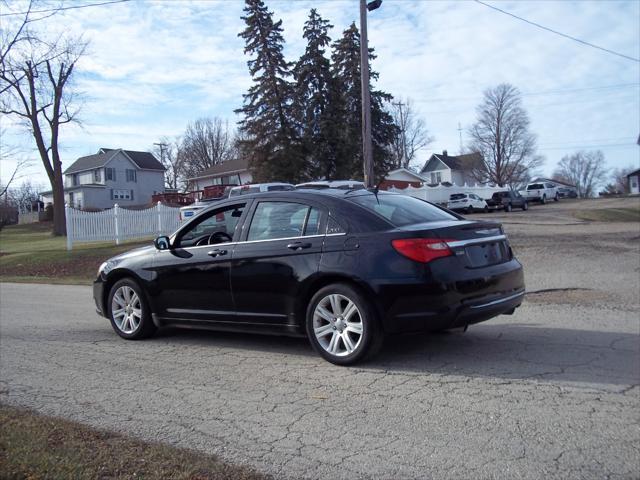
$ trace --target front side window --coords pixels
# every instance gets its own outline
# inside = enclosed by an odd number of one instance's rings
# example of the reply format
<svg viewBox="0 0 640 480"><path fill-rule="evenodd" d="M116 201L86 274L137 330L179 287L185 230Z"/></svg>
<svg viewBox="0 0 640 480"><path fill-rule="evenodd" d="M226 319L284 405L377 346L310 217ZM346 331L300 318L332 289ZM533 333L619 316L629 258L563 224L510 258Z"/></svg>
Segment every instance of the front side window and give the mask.
<svg viewBox="0 0 640 480"><path fill-rule="evenodd" d="M247 240L267 240L283 238L299 237L305 235L314 235L319 233L319 222L320 214L318 210L309 206L304 204L284 202L260 202L255 211L249 230Z"/></svg>
<svg viewBox="0 0 640 480"><path fill-rule="evenodd" d="M215 210L208 215L205 215L201 218L195 219L181 232L177 241L177 246L181 248L231 242L234 236L236 228L244 210L246 204L240 204Z"/></svg>
<svg viewBox="0 0 640 480"><path fill-rule="evenodd" d="M458 218L451 214L432 205L425 201L405 195L395 194L369 194L365 195L350 197L349 200L383 217L395 226L402 226L430 222L452 220L458 220Z"/></svg>

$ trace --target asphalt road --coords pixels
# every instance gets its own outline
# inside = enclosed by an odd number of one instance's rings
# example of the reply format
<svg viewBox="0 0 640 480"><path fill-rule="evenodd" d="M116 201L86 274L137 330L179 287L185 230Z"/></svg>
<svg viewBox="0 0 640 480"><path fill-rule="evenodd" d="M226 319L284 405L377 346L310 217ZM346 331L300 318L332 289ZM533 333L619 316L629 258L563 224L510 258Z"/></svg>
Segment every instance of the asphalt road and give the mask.
<svg viewBox="0 0 640 480"><path fill-rule="evenodd" d="M107 321L95 315L89 287L0 284L0 401L100 427L215 454L233 462L247 464L278 478L534 478L638 478L640 474L640 273L639 228L637 224L576 224L566 221L519 224L522 216L507 217L507 230L525 267L530 295L518 312L470 328L467 333L397 338L388 342L378 359L354 368L338 368L316 357L305 340L193 331L166 331L148 341L126 342L115 335Z"/></svg>

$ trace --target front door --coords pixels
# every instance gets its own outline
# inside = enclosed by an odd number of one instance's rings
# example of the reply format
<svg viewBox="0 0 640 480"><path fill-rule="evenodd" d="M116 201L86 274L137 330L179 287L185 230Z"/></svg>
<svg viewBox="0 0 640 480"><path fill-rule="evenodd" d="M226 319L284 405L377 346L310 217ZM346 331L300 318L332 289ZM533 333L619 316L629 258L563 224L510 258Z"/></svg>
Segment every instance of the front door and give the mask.
<svg viewBox="0 0 640 480"><path fill-rule="evenodd" d="M157 276L152 293L156 298L156 303L159 307L158 316L175 320L207 321L233 320L234 309L230 286L230 269L234 238L237 234L236 230L244 219L246 201L212 210L197 217L178 233L173 242L172 249L157 252L153 267Z"/></svg>
<svg viewBox="0 0 640 480"><path fill-rule="evenodd" d="M302 282L317 272L321 256L325 229L325 215L321 207L300 202L270 200L257 202L253 210L249 227L244 229L242 241L236 244L233 255L231 274L232 289L238 321L248 323L292 324L296 295Z"/></svg>

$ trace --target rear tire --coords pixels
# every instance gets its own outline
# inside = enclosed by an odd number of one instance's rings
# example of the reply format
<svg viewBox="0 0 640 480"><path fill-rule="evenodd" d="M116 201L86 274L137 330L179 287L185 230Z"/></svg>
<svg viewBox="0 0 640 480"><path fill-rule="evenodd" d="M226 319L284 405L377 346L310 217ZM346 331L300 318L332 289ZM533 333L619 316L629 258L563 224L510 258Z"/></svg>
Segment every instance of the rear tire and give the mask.
<svg viewBox="0 0 640 480"><path fill-rule="evenodd" d="M485 206L484 209L484 213L489 213L489 211L490 211L488 206Z"/></svg>
<svg viewBox="0 0 640 480"><path fill-rule="evenodd" d="M316 351L326 360L337 365L350 365L376 354L381 348L384 337L377 314L370 301L352 286L342 283L335 283L322 288L313 296L307 309L306 320L306 331L311 344Z"/></svg>
<svg viewBox="0 0 640 480"><path fill-rule="evenodd" d="M467 213L466 211L467 214L472 214L473 212L473 207L469 206L467 209Z"/></svg>
<svg viewBox="0 0 640 480"><path fill-rule="evenodd" d="M511 203L508 203L504 208L505 212L507 212L507 213L512 211L512 207Z"/></svg>
<svg viewBox="0 0 640 480"><path fill-rule="evenodd" d="M109 294L107 303L108 317L114 330L120 337L131 340L135 340L147 338L155 334L156 328L151 318L150 310L147 304L143 291L136 281L130 278L125 278L116 282L112 287Z"/></svg>
<svg viewBox="0 0 640 480"><path fill-rule="evenodd" d="M546 204L546 194L543 194L543 196L541 200L541 204Z"/></svg>
<svg viewBox="0 0 640 480"><path fill-rule="evenodd" d="M559 201L559 196L556 192L555 198L554 196L554 201L557 202Z"/></svg>
<svg viewBox="0 0 640 480"><path fill-rule="evenodd" d="M528 209L528 204L525 200L525 202L523 202L522 209L523 211L527 211Z"/></svg>

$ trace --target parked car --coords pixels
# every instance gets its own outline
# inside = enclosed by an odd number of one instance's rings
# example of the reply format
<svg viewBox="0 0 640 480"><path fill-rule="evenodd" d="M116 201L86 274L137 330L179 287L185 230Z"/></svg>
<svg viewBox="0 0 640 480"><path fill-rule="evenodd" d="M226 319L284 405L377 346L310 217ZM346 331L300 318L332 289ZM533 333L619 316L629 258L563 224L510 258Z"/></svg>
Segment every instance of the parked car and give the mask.
<svg viewBox="0 0 640 480"><path fill-rule="evenodd" d="M574 188L564 187L558 187L558 193L560 198L576 198L578 197L577 193Z"/></svg>
<svg viewBox="0 0 640 480"><path fill-rule="evenodd" d="M291 184L287 183L282 183L275 182L271 183L251 184L234 187L231 190L229 196L232 197L236 196L241 195L264 192L281 191L287 191L294 190L295 186Z"/></svg>
<svg viewBox="0 0 640 480"><path fill-rule="evenodd" d="M334 180L332 181L318 181L308 182L296 185L296 189L317 189L336 188L346 190L356 190L365 188L365 184L361 181L349 180Z"/></svg>
<svg viewBox="0 0 640 480"><path fill-rule="evenodd" d="M490 209L503 209L507 212L511 212L513 208L520 208L524 211L528 210L528 202L518 191L506 190L504 191L494 192L491 198L486 201Z"/></svg>
<svg viewBox="0 0 640 480"><path fill-rule="evenodd" d="M488 212L489 208L485 200L472 193L458 193L456 194L451 194L447 206L448 209L454 211L462 211L470 214L476 211L481 211Z"/></svg>
<svg viewBox="0 0 640 480"><path fill-rule="evenodd" d="M544 204L549 200L559 201L559 195L557 185L547 182L538 182L534 183L531 183L526 186L525 190L520 191L521 195L528 201L537 201Z"/></svg>
<svg viewBox="0 0 640 480"><path fill-rule="evenodd" d="M385 335L404 332L433 331L459 328L512 312L522 303L525 291L523 268L513 253L500 224L486 221L472 221L424 201L408 196L386 192L328 189L272 192L233 197L212 205L169 236L159 236L153 244L109 259L101 265L92 290L98 313L108 318L116 333L126 339L140 339L151 336L158 328L166 326L256 332L277 335L307 336L314 349L325 359L339 365L351 364L377 352Z"/></svg>

